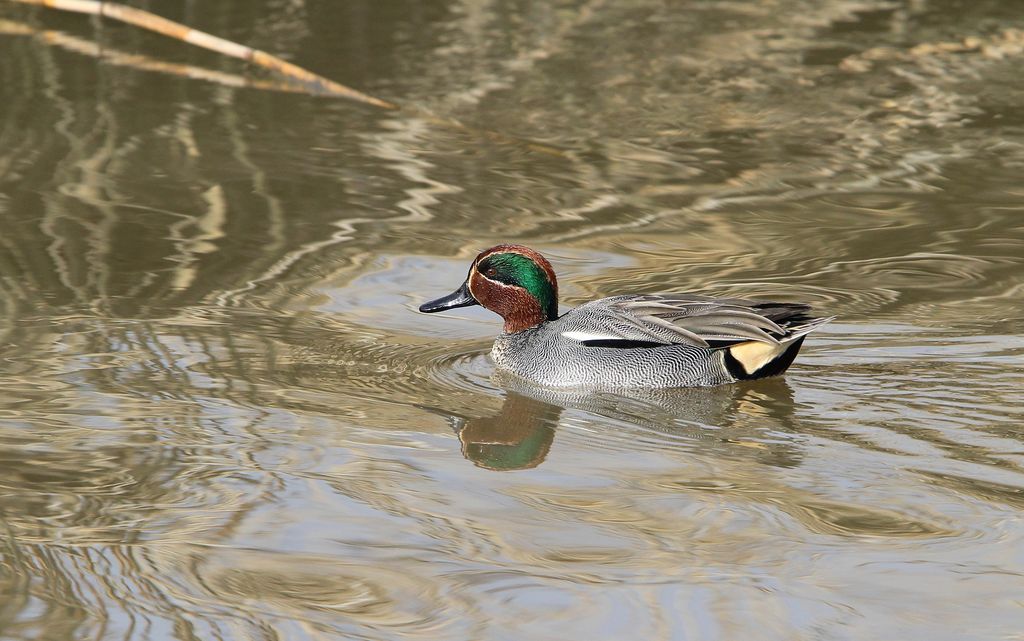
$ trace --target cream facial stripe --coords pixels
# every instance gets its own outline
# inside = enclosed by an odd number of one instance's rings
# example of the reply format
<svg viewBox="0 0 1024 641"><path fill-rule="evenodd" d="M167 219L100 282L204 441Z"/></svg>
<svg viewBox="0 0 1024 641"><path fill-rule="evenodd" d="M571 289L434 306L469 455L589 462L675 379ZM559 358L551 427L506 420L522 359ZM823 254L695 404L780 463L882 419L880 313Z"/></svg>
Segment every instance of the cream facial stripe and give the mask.
<svg viewBox="0 0 1024 641"><path fill-rule="evenodd" d="M477 274L476 263L475 261L471 266L470 272L468 277L466 283L471 296L479 303L480 299L478 298L473 290L473 284L474 276Z"/></svg>
<svg viewBox="0 0 1024 641"><path fill-rule="evenodd" d="M476 300L480 303L480 299L473 289L473 276L478 275L486 280L491 284L502 288L511 289L517 289L516 286L500 282L489 278L477 270L476 264L471 266L471 271L467 280L467 287L471 295Z"/></svg>

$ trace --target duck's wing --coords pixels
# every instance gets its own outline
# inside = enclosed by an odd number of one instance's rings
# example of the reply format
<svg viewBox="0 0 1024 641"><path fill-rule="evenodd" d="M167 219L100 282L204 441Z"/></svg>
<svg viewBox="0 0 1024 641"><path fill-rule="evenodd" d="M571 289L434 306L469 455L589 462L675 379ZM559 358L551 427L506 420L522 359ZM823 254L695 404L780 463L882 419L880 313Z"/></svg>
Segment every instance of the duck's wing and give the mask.
<svg viewBox="0 0 1024 641"><path fill-rule="evenodd" d="M710 297L686 294L648 294L612 297L588 303L562 316L562 336L588 345L609 347L654 346L661 344L687 344L707 348L721 347L744 341L754 341L776 345L794 330L814 320L809 314L810 307L800 304Z"/></svg>

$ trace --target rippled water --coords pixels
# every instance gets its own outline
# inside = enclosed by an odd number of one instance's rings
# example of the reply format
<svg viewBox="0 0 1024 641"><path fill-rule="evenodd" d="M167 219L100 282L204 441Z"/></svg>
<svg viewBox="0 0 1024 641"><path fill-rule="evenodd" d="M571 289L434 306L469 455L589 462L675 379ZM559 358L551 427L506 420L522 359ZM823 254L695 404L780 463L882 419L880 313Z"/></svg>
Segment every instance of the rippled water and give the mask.
<svg viewBox="0 0 1024 641"><path fill-rule="evenodd" d="M0 4L0 638L6 639L949 639L1024 639L1024 125L1024 10L1015 2L976 0L708 2L360 2L158 2L162 14L275 53L406 108L396 112L265 88L244 88L244 67L133 29ZM498 242L525 242L549 256L559 272L564 309L598 296L671 290L802 300L841 318L813 336L785 378L719 388L584 396L538 389L495 375L486 355L500 322L479 307L428 318L417 304L457 287L475 251Z"/></svg>

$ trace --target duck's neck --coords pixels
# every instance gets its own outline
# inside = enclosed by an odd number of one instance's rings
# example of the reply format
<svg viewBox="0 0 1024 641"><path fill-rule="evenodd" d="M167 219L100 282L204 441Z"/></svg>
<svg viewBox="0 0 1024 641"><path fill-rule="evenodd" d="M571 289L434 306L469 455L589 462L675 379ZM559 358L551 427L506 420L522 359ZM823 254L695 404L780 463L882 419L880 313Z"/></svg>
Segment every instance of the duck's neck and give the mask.
<svg viewBox="0 0 1024 641"><path fill-rule="evenodd" d="M504 323L503 331L508 334L514 334L540 325L557 317L557 307L552 310L550 305L546 311L538 299L528 291L520 288L514 288L504 294L493 310L502 316Z"/></svg>

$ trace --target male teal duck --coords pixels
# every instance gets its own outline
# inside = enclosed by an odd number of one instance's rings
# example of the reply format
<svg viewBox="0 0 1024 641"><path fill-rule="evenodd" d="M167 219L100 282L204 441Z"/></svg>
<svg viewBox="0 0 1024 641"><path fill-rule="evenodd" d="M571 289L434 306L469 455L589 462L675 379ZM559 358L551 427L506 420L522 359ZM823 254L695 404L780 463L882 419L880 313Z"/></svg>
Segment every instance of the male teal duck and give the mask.
<svg viewBox="0 0 1024 641"><path fill-rule="evenodd" d="M537 252L522 245L499 245L481 252L472 263L466 280L454 293L419 306L421 312L430 313L479 304L504 318L504 331L496 338L491 354L497 367L544 386L603 389L711 386L783 374L793 361L807 334L835 317L812 317L808 305L684 294L621 295L590 302L558 316L557 280L551 264Z"/></svg>

